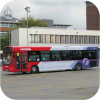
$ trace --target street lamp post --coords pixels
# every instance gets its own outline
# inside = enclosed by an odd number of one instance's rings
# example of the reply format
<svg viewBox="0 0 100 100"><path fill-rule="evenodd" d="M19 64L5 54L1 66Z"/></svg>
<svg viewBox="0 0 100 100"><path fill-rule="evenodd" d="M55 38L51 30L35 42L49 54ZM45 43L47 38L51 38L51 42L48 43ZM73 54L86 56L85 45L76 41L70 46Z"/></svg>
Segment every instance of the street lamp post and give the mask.
<svg viewBox="0 0 100 100"><path fill-rule="evenodd" d="M8 6L7 9L4 13L6 18L9 19L9 47L10 45L10 18L12 18L12 12Z"/></svg>
<svg viewBox="0 0 100 100"><path fill-rule="evenodd" d="M10 45L10 14L9 16L9 47Z"/></svg>
<svg viewBox="0 0 100 100"><path fill-rule="evenodd" d="M30 10L30 7L26 7L25 9L27 12L27 47L28 45L28 11L30 14L29 8Z"/></svg>

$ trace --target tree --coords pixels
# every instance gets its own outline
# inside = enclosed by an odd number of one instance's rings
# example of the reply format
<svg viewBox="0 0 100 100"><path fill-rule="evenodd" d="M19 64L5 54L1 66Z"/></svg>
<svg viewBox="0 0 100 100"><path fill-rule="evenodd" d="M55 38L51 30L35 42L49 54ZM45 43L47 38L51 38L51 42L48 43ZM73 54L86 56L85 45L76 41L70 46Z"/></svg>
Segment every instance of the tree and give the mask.
<svg viewBox="0 0 100 100"><path fill-rule="evenodd" d="M29 16L28 19L28 27L33 27L31 26L40 27L48 27L48 24L47 23L42 21L43 20L37 19L35 21L34 16ZM27 27L27 19L24 18L26 17L22 17L19 24L20 27Z"/></svg>
<svg viewBox="0 0 100 100"><path fill-rule="evenodd" d="M2 47L9 46L9 31L6 31L8 32L4 35L2 35L0 36L1 42L1 50L4 48ZM10 39L10 44L11 42L11 38ZM11 36L11 32L10 35Z"/></svg>

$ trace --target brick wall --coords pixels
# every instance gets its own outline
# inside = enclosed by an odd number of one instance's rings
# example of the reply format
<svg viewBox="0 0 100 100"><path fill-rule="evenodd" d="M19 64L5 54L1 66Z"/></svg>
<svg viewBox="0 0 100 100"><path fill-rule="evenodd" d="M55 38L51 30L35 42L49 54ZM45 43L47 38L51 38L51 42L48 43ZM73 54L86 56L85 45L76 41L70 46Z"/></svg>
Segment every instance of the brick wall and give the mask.
<svg viewBox="0 0 100 100"><path fill-rule="evenodd" d="M3 32L7 32L8 29L9 31L9 26L8 28L2 27L0 27L0 31ZM10 29L12 29L11 27Z"/></svg>
<svg viewBox="0 0 100 100"><path fill-rule="evenodd" d="M87 24L87 30L99 30L99 12L96 6L92 5L94 6L87 6L86 10Z"/></svg>

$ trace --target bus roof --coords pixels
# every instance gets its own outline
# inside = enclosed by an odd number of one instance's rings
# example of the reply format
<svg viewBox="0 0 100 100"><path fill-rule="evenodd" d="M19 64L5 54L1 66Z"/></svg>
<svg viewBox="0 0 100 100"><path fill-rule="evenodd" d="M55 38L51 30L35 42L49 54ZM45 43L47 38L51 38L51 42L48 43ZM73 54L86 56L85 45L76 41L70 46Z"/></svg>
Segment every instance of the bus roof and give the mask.
<svg viewBox="0 0 100 100"><path fill-rule="evenodd" d="M26 50L30 51L32 50L36 51L34 50L39 51L47 50L45 51L54 50L98 50L98 47L94 47L82 46L73 46L64 45L60 46L28 46L30 47L26 46L5 46L8 47L12 47L14 51L15 50Z"/></svg>

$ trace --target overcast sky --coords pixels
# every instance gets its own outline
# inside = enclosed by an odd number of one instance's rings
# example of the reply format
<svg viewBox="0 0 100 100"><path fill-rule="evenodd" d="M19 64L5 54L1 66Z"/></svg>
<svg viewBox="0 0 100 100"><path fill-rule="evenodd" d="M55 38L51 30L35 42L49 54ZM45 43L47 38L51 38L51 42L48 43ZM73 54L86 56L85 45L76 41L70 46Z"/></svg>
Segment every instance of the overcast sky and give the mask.
<svg viewBox="0 0 100 100"><path fill-rule="evenodd" d="M8 6L9 6L13 13L13 17L20 19L22 18L20 17L26 17L26 12L24 8L27 6L31 7L30 8L30 12L31 11L29 14L29 15L33 15L35 19L53 19L54 24L61 24L74 25L68 28L69 29L74 29L74 28L78 30L86 30L86 5L85 0L12 0L12 1L6 4L2 10L2 13L0 14L4 15L3 12L6 8Z"/></svg>

